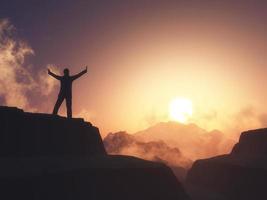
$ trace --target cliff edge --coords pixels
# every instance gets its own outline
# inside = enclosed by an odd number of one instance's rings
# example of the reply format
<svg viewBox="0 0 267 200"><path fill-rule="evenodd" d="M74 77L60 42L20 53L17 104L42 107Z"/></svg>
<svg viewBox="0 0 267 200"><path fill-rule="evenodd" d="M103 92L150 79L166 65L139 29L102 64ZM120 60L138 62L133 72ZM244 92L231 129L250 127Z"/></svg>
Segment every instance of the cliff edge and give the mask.
<svg viewBox="0 0 267 200"><path fill-rule="evenodd" d="M193 193L196 191L206 191L206 193L217 194L216 198L208 198L211 199L233 199L237 200L240 199L244 200L249 199L267 199L266 187L267 173L267 129L258 129L244 132L241 135L238 143L233 148L232 152L229 154L201 160L197 160L189 171L186 180L189 190L193 188L193 189L190 193L197 196L199 196ZM203 197L203 199L208 199L207 197Z"/></svg>
<svg viewBox="0 0 267 200"><path fill-rule="evenodd" d="M82 119L67 119L62 117L45 114L28 113L16 108L4 107L0 107L0 189L1 187L0 199L11 200L19 199L38 200L56 200L60 199L79 200L87 199L96 200L113 199L120 200L124 199L133 200L139 199L154 200L172 200L177 199L185 200L189 199L180 183L175 177L170 168L163 164L154 162L147 161L133 157L125 156L115 156L107 155L100 135L98 129Z"/></svg>

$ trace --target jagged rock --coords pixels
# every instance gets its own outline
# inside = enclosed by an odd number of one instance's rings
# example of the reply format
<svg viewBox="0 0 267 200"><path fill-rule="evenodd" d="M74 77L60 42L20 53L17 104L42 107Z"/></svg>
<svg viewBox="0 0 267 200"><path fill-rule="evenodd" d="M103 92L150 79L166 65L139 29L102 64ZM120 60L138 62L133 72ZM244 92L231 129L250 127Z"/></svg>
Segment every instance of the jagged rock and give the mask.
<svg viewBox="0 0 267 200"><path fill-rule="evenodd" d="M222 199L231 199L236 200L240 199L244 200L249 199L267 199L266 187L267 173L267 129L259 129L257 130L248 131L242 133L239 142L234 147L231 153L232 154L219 156L207 159L199 160L195 162L189 171L186 180L188 187L198 187L211 193L218 193Z"/></svg>
<svg viewBox="0 0 267 200"><path fill-rule="evenodd" d="M239 142L235 145L232 151L233 156L234 155L241 156L257 156L257 157L261 156L266 157L267 155L267 128L262 129L252 130L244 132L241 134Z"/></svg>
<svg viewBox="0 0 267 200"><path fill-rule="evenodd" d="M84 155L106 154L98 129L82 119L74 119L70 120L66 118L44 114L28 113L16 108L0 107L0 126L1 130L0 135L0 157L6 156L8 157L13 156L17 157L26 156L45 156L52 155L50 156L65 155L77 155L81 156Z"/></svg>
<svg viewBox="0 0 267 200"><path fill-rule="evenodd" d="M106 199L127 200L145 199L148 200L185 200L189 199L181 185L172 172L170 168L161 163L152 162L128 156L111 156L106 154L98 129L89 123L85 122L81 119L68 119L61 117L42 114L26 113L16 108L0 107L0 183L0 199L11 200L23 199L32 200L57 200L61 199L72 200L102 200Z"/></svg>

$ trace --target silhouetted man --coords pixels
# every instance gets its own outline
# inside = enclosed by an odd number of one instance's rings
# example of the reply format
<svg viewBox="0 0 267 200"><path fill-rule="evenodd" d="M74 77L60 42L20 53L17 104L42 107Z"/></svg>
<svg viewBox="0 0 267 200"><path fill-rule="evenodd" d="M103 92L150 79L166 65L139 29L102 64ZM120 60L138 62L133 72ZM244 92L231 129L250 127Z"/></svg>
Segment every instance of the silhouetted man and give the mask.
<svg viewBox="0 0 267 200"><path fill-rule="evenodd" d="M54 107L53 113L55 116L58 112L59 108L64 100L65 98L66 102L67 112L67 116L68 118L72 118L72 82L83 75L83 74L87 73L87 67L86 65L86 69L79 73L73 76L70 76L69 73L69 69L65 68L64 71L64 76L59 76L51 72L49 68L48 70L48 74L60 81L61 85L60 92L59 92L57 101Z"/></svg>

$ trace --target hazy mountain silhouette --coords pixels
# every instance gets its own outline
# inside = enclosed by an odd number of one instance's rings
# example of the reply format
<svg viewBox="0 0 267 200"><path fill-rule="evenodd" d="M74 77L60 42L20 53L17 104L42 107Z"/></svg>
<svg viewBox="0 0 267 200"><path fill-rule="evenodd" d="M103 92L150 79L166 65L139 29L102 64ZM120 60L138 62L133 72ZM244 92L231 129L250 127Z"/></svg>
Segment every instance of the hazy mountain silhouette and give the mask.
<svg viewBox="0 0 267 200"><path fill-rule="evenodd" d="M234 147L230 154L215 157L196 161L193 165L191 170L188 173L186 182L188 190L192 195L194 199L223 199L238 200L267 199L266 185L267 175L267 129L260 129L244 132L241 134L239 142ZM217 198L212 198L209 194L217 194Z"/></svg>
<svg viewBox="0 0 267 200"><path fill-rule="evenodd" d="M102 200L106 199L127 200L145 199L146 200L165 200L188 199L187 195L169 167L161 163L148 161L128 156L117 156L107 155L102 142L98 129L82 119L71 119L45 114L41 114L27 113L15 108L4 107L0 107L0 186L1 190L0 195L0 199L11 200L23 199L32 200L57 200L61 199L76 200Z"/></svg>
<svg viewBox="0 0 267 200"><path fill-rule="evenodd" d="M135 133L135 137L142 141L148 142L149 141L154 141L161 140L171 147L175 147L179 148L183 155L188 158L192 160L209 157L228 152L234 143L234 141L227 139L223 133L217 130L214 130L209 132L201 128L194 124L183 124L176 122L160 122L142 131Z"/></svg>
<svg viewBox="0 0 267 200"><path fill-rule="evenodd" d="M179 149L175 147L173 148L168 146L165 142L161 141L157 141L143 142L139 140L133 135L131 135L125 132L119 132L115 133L111 133L106 136L103 141L106 149L109 154L129 155L134 156L148 160L160 162L164 163L171 167L176 175L182 181L185 177L187 168L191 167L192 161L189 159L184 157Z"/></svg>

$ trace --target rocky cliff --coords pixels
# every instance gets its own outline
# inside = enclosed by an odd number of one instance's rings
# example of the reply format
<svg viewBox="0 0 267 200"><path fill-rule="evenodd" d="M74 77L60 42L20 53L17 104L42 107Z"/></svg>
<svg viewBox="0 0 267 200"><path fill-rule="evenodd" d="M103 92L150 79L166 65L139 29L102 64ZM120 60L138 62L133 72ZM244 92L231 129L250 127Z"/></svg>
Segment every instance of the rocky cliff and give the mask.
<svg viewBox="0 0 267 200"><path fill-rule="evenodd" d="M204 192L212 194L216 193L217 195L215 199L233 199L237 200L240 199L244 200L249 199L267 199L266 185L267 175L267 129L260 129L243 132L241 135L239 141L234 147L230 154L196 161L193 165L187 176L187 183L189 190L193 188L192 193L197 196L195 188L200 191L199 196L203 195L204 199L209 199L202 194Z"/></svg>
<svg viewBox="0 0 267 200"><path fill-rule="evenodd" d="M3 157L46 156L73 155L86 156L98 154L105 154L105 151L98 129L82 119L74 119L70 121L67 118L45 114L27 113L22 110L16 108L0 107L0 126L1 130L0 135L0 156Z"/></svg>
<svg viewBox="0 0 267 200"><path fill-rule="evenodd" d="M131 200L142 199L157 199L161 200L188 199L181 185L167 166L161 163L151 162L127 156L111 156L106 154L98 129L89 123L85 122L81 119L68 119L61 117L44 114L28 113L22 111L16 108L0 107L0 186L1 190L0 195L0 199L11 200L23 199L32 200L54 200L65 199L78 200L88 199L95 200L114 199L118 200L127 199Z"/></svg>
<svg viewBox="0 0 267 200"><path fill-rule="evenodd" d="M254 157L257 156L261 156L266 157L267 155L267 128L263 128L263 129L252 130L244 132L241 135L239 141L234 147L231 154L233 155L246 157L250 156Z"/></svg>

